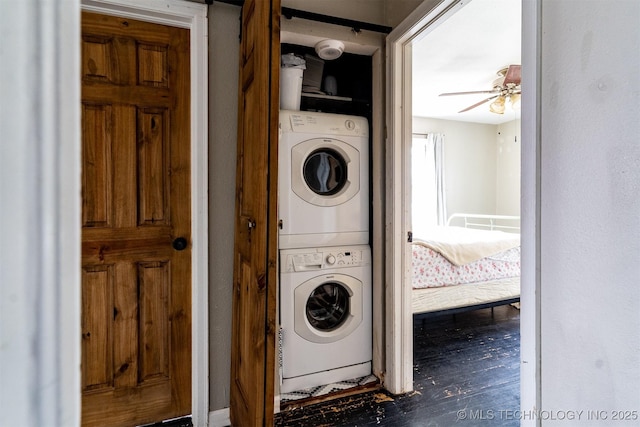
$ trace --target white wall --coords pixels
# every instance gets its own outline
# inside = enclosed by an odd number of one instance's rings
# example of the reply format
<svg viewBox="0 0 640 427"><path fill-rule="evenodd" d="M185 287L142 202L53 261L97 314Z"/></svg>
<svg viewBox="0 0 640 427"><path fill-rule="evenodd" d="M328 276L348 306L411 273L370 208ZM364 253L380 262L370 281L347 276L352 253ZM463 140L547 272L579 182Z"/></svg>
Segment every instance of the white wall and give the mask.
<svg viewBox="0 0 640 427"><path fill-rule="evenodd" d="M542 1L541 86L541 127L540 256L541 404L544 410L607 410L608 420L592 425L636 425L638 421L615 422L613 411L636 411L640 409L640 28L640 2L634 0L586 1L550 1ZM543 422L543 425L586 425L584 419L572 422Z"/></svg>
<svg viewBox="0 0 640 427"><path fill-rule="evenodd" d="M0 1L0 229L2 239L0 246L0 426L74 426L80 423L80 225L80 53L79 48L80 25L79 0L68 0L53 2L41 0L26 2Z"/></svg>
<svg viewBox="0 0 640 427"><path fill-rule="evenodd" d="M457 213L496 214L496 202L497 198L496 175L498 160L496 154L497 126L491 125L418 117L413 118L413 132L418 133L428 133L433 132L445 134L445 184L447 203L447 215Z"/></svg>
<svg viewBox="0 0 640 427"><path fill-rule="evenodd" d="M515 120L497 126L496 151L496 214L520 216L520 186L521 174L520 169L521 151L520 120Z"/></svg>

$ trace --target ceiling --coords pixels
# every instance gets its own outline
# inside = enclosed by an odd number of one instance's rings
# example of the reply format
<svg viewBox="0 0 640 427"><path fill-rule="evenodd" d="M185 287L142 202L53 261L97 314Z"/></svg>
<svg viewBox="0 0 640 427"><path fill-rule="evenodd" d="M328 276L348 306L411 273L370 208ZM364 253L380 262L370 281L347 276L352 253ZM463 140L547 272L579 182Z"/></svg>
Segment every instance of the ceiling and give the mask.
<svg viewBox="0 0 640 427"><path fill-rule="evenodd" d="M489 94L462 95L439 97L439 93L466 91L491 90L493 81L498 78L497 71L511 64L521 64L521 0L471 0L447 19L432 29L428 28L419 40L413 43L413 116L492 124L498 124L510 121L520 117L520 112L511 108L508 101L504 115L489 112L489 102L464 113L457 112L492 95Z"/></svg>

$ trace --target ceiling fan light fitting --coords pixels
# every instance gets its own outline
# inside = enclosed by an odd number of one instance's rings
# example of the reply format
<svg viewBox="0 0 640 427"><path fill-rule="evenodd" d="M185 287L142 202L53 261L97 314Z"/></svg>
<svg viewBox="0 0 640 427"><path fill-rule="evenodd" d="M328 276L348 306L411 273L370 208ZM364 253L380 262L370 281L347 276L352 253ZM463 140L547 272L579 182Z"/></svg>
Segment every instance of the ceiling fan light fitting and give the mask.
<svg viewBox="0 0 640 427"><path fill-rule="evenodd" d="M511 106L514 110L520 108L520 105L521 95L517 93L513 93L515 94L510 95L510 98Z"/></svg>
<svg viewBox="0 0 640 427"><path fill-rule="evenodd" d="M521 65L509 65L508 67L502 68L497 72L498 78L493 81L493 90L440 93L439 96L462 95L480 94L481 93L493 95L457 112L464 113L488 102L494 100L489 106L489 111L496 114L504 114L506 101L509 97L510 104L513 109L519 109L519 105L521 88Z"/></svg>
<svg viewBox="0 0 640 427"><path fill-rule="evenodd" d="M504 114L505 108L505 97L503 96L499 96L496 100L491 103L489 107L490 111L497 114Z"/></svg>

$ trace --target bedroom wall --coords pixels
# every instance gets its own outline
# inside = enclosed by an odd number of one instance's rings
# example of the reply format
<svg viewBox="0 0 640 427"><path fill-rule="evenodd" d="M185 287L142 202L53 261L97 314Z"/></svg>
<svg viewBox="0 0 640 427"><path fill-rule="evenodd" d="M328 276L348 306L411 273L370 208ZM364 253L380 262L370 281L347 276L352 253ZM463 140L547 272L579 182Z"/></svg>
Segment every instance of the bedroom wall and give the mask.
<svg viewBox="0 0 640 427"><path fill-rule="evenodd" d="M637 411L640 407L640 249L640 70L640 2L623 0L581 2L579 8L573 1L544 1L542 11L541 43L540 124L540 263L539 306L541 365L541 408L550 411L569 410L602 411L609 418L598 425L615 425L614 411ZM543 422L543 425L586 425L585 418L571 422ZM638 419L619 424L635 425Z"/></svg>
<svg viewBox="0 0 640 427"><path fill-rule="evenodd" d="M496 145L496 125L491 125L417 117L413 118L413 131L417 133L437 132L445 134L445 180L447 203L447 215L458 212L471 213L496 214L496 170L497 166Z"/></svg>
<svg viewBox="0 0 640 427"><path fill-rule="evenodd" d="M520 189L521 167L520 163L521 153L521 135L520 137L521 124L520 120L515 120L497 126L496 139L496 214L520 216Z"/></svg>

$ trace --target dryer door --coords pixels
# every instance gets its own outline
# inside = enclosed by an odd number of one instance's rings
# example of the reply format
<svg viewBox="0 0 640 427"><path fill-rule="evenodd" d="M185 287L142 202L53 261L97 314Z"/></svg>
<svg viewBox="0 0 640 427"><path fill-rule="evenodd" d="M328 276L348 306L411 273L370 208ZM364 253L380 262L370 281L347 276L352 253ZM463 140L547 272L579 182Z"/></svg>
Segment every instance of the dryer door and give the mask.
<svg viewBox="0 0 640 427"><path fill-rule="evenodd" d="M341 340L346 337L356 329L362 321L363 300L362 291L362 282L351 276L339 274L331 274L310 279L297 287L294 292L294 329L297 334L306 340L317 343L329 343Z"/></svg>
<svg viewBox="0 0 640 427"><path fill-rule="evenodd" d="M360 154L358 150L346 142L329 138L316 138L299 143L292 148L291 157L291 173L292 189L296 195L309 203L319 206L336 206L346 202L355 196L360 189Z"/></svg>

